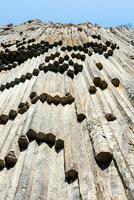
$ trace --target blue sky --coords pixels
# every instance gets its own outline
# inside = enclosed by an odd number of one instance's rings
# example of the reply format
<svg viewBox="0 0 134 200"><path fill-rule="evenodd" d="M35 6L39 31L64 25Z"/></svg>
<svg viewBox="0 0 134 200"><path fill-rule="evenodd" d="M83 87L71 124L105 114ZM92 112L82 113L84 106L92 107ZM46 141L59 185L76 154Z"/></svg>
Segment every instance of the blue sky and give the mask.
<svg viewBox="0 0 134 200"><path fill-rule="evenodd" d="M104 26L113 26L130 23L134 26L134 0L92 0L93 1L87 0L0 0L0 25L11 23L16 24L22 23L30 19L34 19L36 18L40 19L45 22L51 21L55 22L68 23L80 23L90 21L88 22L97 23Z"/></svg>

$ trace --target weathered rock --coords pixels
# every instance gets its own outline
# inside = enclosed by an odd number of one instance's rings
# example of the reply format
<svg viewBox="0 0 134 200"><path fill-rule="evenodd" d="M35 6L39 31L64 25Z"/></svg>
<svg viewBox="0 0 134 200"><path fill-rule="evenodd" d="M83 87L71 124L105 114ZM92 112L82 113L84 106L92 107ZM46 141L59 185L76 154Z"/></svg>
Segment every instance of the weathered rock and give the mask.
<svg viewBox="0 0 134 200"><path fill-rule="evenodd" d="M90 86L89 91L90 94L95 94L97 90L95 86Z"/></svg>
<svg viewBox="0 0 134 200"><path fill-rule="evenodd" d="M5 125L8 121L9 120L9 116L4 114L1 114L0 119L0 123Z"/></svg>
<svg viewBox="0 0 134 200"><path fill-rule="evenodd" d="M99 77L95 77L93 80L93 82L97 88L99 86L101 82L101 78Z"/></svg>
<svg viewBox="0 0 134 200"><path fill-rule="evenodd" d="M38 134L37 132L36 139L37 143L40 144L44 142L46 143L47 139L46 134L42 133L44 132L39 132Z"/></svg>
<svg viewBox="0 0 134 200"><path fill-rule="evenodd" d="M32 74L31 73L27 73L26 75L26 79L30 80L32 78Z"/></svg>
<svg viewBox="0 0 134 200"><path fill-rule="evenodd" d="M105 116L105 117L107 120L108 121L112 121L116 120L116 117L111 113L107 113Z"/></svg>
<svg viewBox="0 0 134 200"><path fill-rule="evenodd" d="M99 85L100 89L105 90L108 86L107 82L105 80L101 80L100 84Z"/></svg>
<svg viewBox="0 0 134 200"><path fill-rule="evenodd" d="M57 95L53 97L53 105L54 103L57 107L58 103L59 105L60 103L61 98Z"/></svg>
<svg viewBox="0 0 134 200"><path fill-rule="evenodd" d="M103 67L102 63L96 63L97 68L100 70L104 69L103 68Z"/></svg>
<svg viewBox="0 0 134 200"><path fill-rule="evenodd" d="M29 145L29 141L26 135L21 135L18 141L18 144L21 152L22 151L26 149L27 149L28 145Z"/></svg>
<svg viewBox="0 0 134 200"><path fill-rule="evenodd" d="M36 139L36 137L37 133L32 129L30 129L26 134L30 142Z"/></svg>
<svg viewBox="0 0 134 200"><path fill-rule="evenodd" d="M81 113L79 114L77 114L77 121L81 123L86 117L85 114Z"/></svg>
<svg viewBox="0 0 134 200"><path fill-rule="evenodd" d="M120 82L118 78L113 78L111 81L114 86L117 87L119 86Z"/></svg>
<svg viewBox="0 0 134 200"><path fill-rule="evenodd" d="M46 141L45 141L48 145L49 147L53 147L55 143L56 136L51 133L47 133L49 134L46 134Z"/></svg>
<svg viewBox="0 0 134 200"><path fill-rule="evenodd" d="M67 74L72 80L74 77L74 71L69 69L67 72Z"/></svg>
<svg viewBox="0 0 134 200"><path fill-rule="evenodd" d="M35 97L31 99L31 103L34 104L40 99L38 98L40 97L36 96Z"/></svg>
<svg viewBox="0 0 134 200"><path fill-rule="evenodd" d="M3 168L5 167L5 161L2 159L0 159L0 171L4 169Z"/></svg>
<svg viewBox="0 0 134 200"><path fill-rule="evenodd" d="M30 95L30 99L32 99L37 96L36 92L34 90Z"/></svg>
<svg viewBox="0 0 134 200"><path fill-rule="evenodd" d="M56 140L55 146L55 150L58 154L63 148L64 150L64 141L60 139L58 139L59 140Z"/></svg>
<svg viewBox="0 0 134 200"><path fill-rule="evenodd" d="M46 93L42 93L39 97L40 100L43 104L47 99L47 94Z"/></svg>
<svg viewBox="0 0 134 200"><path fill-rule="evenodd" d="M36 76L38 76L39 72L39 70L38 69L34 69L33 71L33 75Z"/></svg>
<svg viewBox="0 0 134 200"><path fill-rule="evenodd" d="M14 120L16 117L18 113L16 110L12 110L12 108L9 113L9 118L10 120Z"/></svg>
<svg viewBox="0 0 134 200"><path fill-rule="evenodd" d="M6 155L5 160L5 167L7 167L9 169L15 166L15 165L17 161L17 159L15 153L12 151L11 151Z"/></svg>
<svg viewBox="0 0 134 200"><path fill-rule="evenodd" d="M68 184L70 184L77 180L78 178L78 172L76 170L72 169L66 172L65 173L65 178Z"/></svg>

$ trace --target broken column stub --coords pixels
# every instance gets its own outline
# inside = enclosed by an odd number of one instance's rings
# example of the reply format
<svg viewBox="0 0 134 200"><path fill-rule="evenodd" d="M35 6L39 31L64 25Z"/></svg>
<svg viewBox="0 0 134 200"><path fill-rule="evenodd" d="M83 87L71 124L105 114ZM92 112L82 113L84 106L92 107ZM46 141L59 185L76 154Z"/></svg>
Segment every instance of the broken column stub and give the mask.
<svg viewBox="0 0 134 200"><path fill-rule="evenodd" d="M95 159L99 167L103 170L107 168L110 164L112 160L113 155L109 147L108 140L105 135L102 128L100 123L96 123L98 124L94 124L93 130L91 132L91 136L93 147Z"/></svg>
<svg viewBox="0 0 134 200"><path fill-rule="evenodd" d="M5 160L5 165L8 169L14 167L15 163L16 165L17 160L16 156L14 152L15 151L11 151L6 155Z"/></svg>

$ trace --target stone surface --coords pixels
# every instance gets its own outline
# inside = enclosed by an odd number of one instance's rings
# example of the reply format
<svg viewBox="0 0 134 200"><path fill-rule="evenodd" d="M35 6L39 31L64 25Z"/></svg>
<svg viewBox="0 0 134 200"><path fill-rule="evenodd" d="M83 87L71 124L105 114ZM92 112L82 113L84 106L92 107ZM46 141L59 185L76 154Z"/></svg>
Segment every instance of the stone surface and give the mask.
<svg viewBox="0 0 134 200"><path fill-rule="evenodd" d="M67 24L57 24L51 23L45 24L38 20L29 20L28 22L17 26L8 27L8 26L1 27L0 38L0 199L3 200L71 200L134 200L134 86L134 30L123 27L105 28L89 23L85 23L77 25Z"/></svg>

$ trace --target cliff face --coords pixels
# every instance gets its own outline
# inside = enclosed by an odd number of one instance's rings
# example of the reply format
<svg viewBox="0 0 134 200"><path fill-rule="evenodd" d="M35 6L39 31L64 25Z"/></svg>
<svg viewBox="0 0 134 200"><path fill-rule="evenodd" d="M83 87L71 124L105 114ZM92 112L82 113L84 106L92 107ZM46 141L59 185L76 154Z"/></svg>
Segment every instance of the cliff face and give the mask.
<svg viewBox="0 0 134 200"><path fill-rule="evenodd" d="M134 30L125 28L113 28L107 29L87 23L79 25L45 24L38 21L28 21L30 22L17 26L8 25L10 26L0 27L0 136L0 200L48 200L134 200L134 87Z"/></svg>

